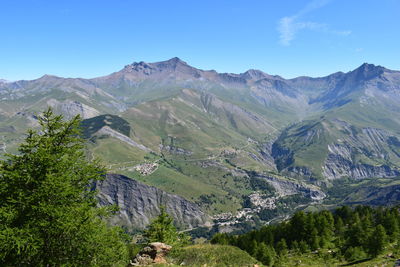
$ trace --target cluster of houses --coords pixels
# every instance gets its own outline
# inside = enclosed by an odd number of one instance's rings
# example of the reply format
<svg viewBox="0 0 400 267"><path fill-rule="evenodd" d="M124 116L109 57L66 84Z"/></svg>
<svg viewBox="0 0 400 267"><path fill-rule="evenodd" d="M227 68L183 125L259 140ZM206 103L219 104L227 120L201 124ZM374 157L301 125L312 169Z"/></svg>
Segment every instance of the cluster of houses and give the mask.
<svg viewBox="0 0 400 267"><path fill-rule="evenodd" d="M140 164L133 167L134 170L139 172L141 175L146 176L151 174L155 171L156 171L158 167L158 163L142 163L144 164Z"/></svg>

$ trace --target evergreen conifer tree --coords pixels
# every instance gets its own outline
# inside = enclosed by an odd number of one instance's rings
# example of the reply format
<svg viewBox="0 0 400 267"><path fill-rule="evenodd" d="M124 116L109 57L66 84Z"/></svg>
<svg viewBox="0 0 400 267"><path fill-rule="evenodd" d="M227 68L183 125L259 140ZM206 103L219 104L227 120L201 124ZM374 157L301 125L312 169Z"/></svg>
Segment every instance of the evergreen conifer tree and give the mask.
<svg viewBox="0 0 400 267"><path fill-rule="evenodd" d="M382 253L386 244L387 244L388 238L386 234L386 232L383 226L382 225L378 225L375 229L373 233L370 237L368 247L368 252L370 256L375 257Z"/></svg>
<svg viewBox="0 0 400 267"><path fill-rule="evenodd" d="M270 266L272 266L273 265L276 254L273 248L269 246L267 246L264 242L260 242L257 248L257 253L256 251L255 257L259 260L264 264Z"/></svg>
<svg viewBox="0 0 400 267"><path fill-rule="evenodd" d="M276 250L279 256L281 256L281 257L286 255L288 251L288 249L287 245L286 240L282 238L277 244L276 246Z"/></svg>
<svg viewBox="0 0 400 267"><path fill-rule="evenodd" d="M96 208L95 192L90 190L90 184L94 181L103 179L104 169L98 162L88 162L85 156L83 142L81 138L79 129L80 119L76 117L69 121L63 121L62 116L55 116L50 108L37 118L40 125L40 131L29 130L26 139L19 147L19 153L15 155L8 154L6 160L0 162L0 266L83 266L114 265L127 257L126 245L122 238L121 233L117 228L109 228L101 218L110 214L105 208Z"/></svg>
<svg viewBox="0 0 400 267"><path fill-rule="evenodd" d="M161 207L160 213L147 227L145 231L144 236L148 243L155 242L162 242L174 246L179 246L190 243L190 238L186 235L182 233L179 233L173 223L173 218L165 211L165 207Z"/></svg>

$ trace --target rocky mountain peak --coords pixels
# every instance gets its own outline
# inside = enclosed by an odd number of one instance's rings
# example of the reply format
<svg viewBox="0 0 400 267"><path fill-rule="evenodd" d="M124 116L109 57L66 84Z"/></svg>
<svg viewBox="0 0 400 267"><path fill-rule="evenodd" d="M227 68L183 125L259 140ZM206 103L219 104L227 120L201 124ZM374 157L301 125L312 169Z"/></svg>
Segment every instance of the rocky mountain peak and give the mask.
<svg viewBox="0 0 400 267"><path fill-rule="evenodd" d="M45 82L51 81L55 81L59 80L64 79L64 78L53 75L46 74L41 77L37 79L36 80L36 81Z"/></svg>
<svg viewBox="0 0 400 267"><path fill-rule="evenodd" d="M246 79L257 80L258 80L269 77L271 76L266 73L265 73L262 71L254 69L250 69L243 73L242 72L242 77Z"/></svg>
<svg viewBox="0 0 400 267"><path fill-rule="evenodd" d="M152 64L159 68L164 69L174 69L174 70L180 67L193 68L194 70L194 68L190 66L184 61L177 57L175 57L168 60L154 63Z"/></svg>
<svg viewBox="0 0 400 267"><path fill-rule="evenodd" d="M168 62L172 64L183 64L187 65L187 63L179 58L180 57L174 57L170 59L165 61L166 62Z"/></svg>
<svg viewBox="0 0 400 267"><path fill-rule="evenodd" d="M177 57L175 57L168 60L152 63L147 63L142 61L140 62L135 62L131 64L124 67L123 72L128 73L137 73L146 75L150 75L158 73L167 72L175 72L180 73L191 74L199 77L199 72L196 68L192 67Z"/></svg>
<svg viewBox="0 0 400 267"><path fill-rule="evenodd" d="M147 63L142 61L138 62L135 62L129 65L126 65L123 70L125 72L139 72L144 74L149 75L154 72L154 67Z"/></svg>
<svg viewBox="0 0 400 267"><path fill-rule="evenodd" d="M381 66L373 64L371 64L366 62L364 63L356 69L358 69L369 70L381 67Z"/></svg>
<svg viewBox="0 0 400 267"><path fill-rule="evenodd" d="M357 76L355 77L359 80L364 79L371 79L376 77L382 74L385 70L385 68L381 66L377 66L373 64L365 63L364 62L361 66L349 73L352 75Z"/></svg>

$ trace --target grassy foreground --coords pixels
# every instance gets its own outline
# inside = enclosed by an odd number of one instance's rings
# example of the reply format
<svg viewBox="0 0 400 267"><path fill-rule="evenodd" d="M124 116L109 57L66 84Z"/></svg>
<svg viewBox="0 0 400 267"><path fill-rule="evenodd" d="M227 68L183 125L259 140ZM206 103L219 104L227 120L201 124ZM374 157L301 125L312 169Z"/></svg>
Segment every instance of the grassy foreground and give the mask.
<svg viewBox="0 0 400 267"><path fill-rule="evenodd" d="M315 267L326 266L343 266L366 267L370 267L387 266L389 267L394 266L396 259L394 258L388 257L386 253L372 259L368 258L351 262L347 262L344 260L340 260L333 258L329 257L328 251L324 251L321 253L310 253L299 255L289 255L274 264L274 266L288 267L291 266Z"/></svg>
<svg viewBox="0 0 400 267"><path fill-rule="evenodd" d="M158 267L171 266L189 266L194 267L213 266L217 267L240 266L264 266L246 252L232 246L226 245L220 245L202 244L200 245L191 245L172 252L168 257L168 264L163 264L153 265ZM321 251L321 253L310 253L298 255L289 254L279 260L276 261L273 266L287 267L292 266L317 267L324 266L354 266L361 267L384 266L393 266L396 260L395 258L388 257L387 254L393 251L393 247L383 254L373 259L366 259L348 263L349 262L341 261L328 257L328 251Z"/></svg>
<svg viewBox="0 0 400 267"><path fill-rule="evenodd" d="M257 264L259 266L263 266L262 264L248 254L248 253L233 246L225 245L219 245L204 244L200 245L193 245L189 246L173 251L168 257L168 264L160 265L155 265L157 266L219 266L223 267L234 266L232 267L247 266L252 267Z"/></svg>

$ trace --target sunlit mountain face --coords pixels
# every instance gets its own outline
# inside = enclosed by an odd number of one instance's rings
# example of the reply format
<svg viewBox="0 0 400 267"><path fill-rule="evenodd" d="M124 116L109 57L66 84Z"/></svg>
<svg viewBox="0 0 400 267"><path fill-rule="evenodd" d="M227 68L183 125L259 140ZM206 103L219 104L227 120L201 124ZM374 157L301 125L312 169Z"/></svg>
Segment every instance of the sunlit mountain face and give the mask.
<svg viewBox="0 0 400 267"><path fill-rule="evenodd" d="M82 118L83 137L87 140L87 156L100 158L110 171L160 189L170 194L177 195L197 206L209 215L238 211L246 207L253 207L252 216L259 216L260 212L286 205L288 209L262 217L267 221L292 209L300 204L357 202L366 203L399 201L399 195L394 195L400 173L400 72L366 63L347 73L339 72L320 78L302 77L287 79L252 69L240 74L224 73L194 68L177 57L166 61L150 63L141 62L128 65L121 70L106 76L91 79L65 78L47 75L35 80L8 82L0 79L0 152L16 152L16 145L21 141L26 130L37 126L37 116L47 105L67 118L80 114ZM360 193L349 198L347 190L340 190L350 184ZM373 195L379 188L385 188L380 195ZM115 189L105 191L117 194ZM204 223L204 214L198 221Z"/></svg>

